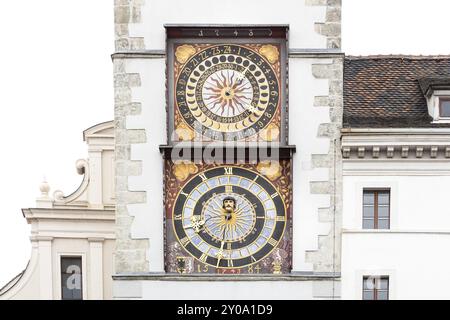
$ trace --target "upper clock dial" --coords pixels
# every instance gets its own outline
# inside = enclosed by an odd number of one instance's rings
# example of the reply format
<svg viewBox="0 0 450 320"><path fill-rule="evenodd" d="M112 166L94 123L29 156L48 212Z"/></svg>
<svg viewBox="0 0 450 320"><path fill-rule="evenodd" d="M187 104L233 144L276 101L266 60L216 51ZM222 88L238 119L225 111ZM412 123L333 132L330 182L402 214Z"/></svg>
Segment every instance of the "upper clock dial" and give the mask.
<svg viewBox="0 0 450 320"><path fill-rule="evenodd" d="M183 66L176 81L176 103L181 116L184 121L189 127L202 135L215 140L241 140L255 135L267 126L275 115L279 106L280 96L279 90L280 86L275 72L268 58L278 57L278 49L274 46L266 46L266 50L273 50L264 56L257 51L242 45L224 45L207 46L191 54ZM193 46L185 46L184 50L189 52Z"/></svg>

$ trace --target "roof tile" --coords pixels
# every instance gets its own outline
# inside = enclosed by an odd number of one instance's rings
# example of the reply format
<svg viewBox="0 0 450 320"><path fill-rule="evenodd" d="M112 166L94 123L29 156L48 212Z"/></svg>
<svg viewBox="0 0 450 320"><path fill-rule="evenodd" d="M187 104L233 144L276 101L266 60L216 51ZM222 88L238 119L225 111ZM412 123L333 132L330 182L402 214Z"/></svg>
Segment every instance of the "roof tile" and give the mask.
<svg viewBox="0 0 450 320"><path fill-rule="evenodd" d="M450 56L377 56L357 57L347 56L345 60L344 69L344 127L351 127L355 128L368 127L380 128L385 127L403 128L408 127L450 127L450 124L433 124L427 110L427 104L419 83L419 79L429 77L450 77Z"/></svg>

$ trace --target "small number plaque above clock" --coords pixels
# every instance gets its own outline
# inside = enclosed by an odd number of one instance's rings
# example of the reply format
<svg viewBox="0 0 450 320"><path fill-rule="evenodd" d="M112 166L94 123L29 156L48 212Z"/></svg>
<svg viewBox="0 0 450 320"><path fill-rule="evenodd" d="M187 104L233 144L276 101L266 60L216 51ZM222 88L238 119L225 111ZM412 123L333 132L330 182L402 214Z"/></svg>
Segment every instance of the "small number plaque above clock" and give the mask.
<svg viewBox="0 0 450 320"><path fill-rule="evenodd" d="M287 27L274 27L256 26L252 27L214 26L207 27L177 26L167 26L168 96L168 131L170 143L185 141L247 141L254 142L263 141L287 144L287 133L285 132L287 112L286 100L286 49Z"/></svg>
<svg viewBox="0 0 450 320"><path fill-rule="evenodd" d="M286 34L287 26L242 26L244 25L232 26L221 25L213 26L176 26L166 25L168 38L218 38L216 37L225 38L275 38L286 39Z"/></svg>

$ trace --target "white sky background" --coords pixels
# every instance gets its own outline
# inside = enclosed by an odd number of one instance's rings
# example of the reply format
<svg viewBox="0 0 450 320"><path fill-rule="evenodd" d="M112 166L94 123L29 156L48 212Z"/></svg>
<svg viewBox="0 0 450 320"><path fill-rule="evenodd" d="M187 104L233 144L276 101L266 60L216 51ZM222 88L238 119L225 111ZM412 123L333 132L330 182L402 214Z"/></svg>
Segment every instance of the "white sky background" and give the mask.
<svg viewBox="0 0 450 320"><path fill-rule="evenodd" d="M113 87L111 54L114 49L113 0L22 0L18 1L3 1L0 5L0 29L3 33L0 48L0 139L1 143L0 166L2 177L0 184L0 287L23 269L30 257L31 247L29 240L30 228L22 216L21 208L34 207L36 198L39 194L39 185L45 175L53 191L59 189L68 195L77 188L82 179L75 171L75 161L87 155L86 145L82 140L82 131L95 124L113 119ZM343 0L343 51L351 55L384 54L450 54L448 15L450 11L450 0Z"/></svg>

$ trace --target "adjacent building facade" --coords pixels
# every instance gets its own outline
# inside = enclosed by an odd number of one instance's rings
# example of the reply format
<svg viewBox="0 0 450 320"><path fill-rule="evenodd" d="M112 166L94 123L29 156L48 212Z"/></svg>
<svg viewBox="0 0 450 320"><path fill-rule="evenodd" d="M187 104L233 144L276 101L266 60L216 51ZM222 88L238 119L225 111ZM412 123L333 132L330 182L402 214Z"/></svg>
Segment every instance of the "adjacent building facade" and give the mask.
<svg viewBox="0 0 450 320"><path fill-rule="evenodd" d="M446 271L450 261L447 249L450 228L449 211L446 200L450 184L450 102L450 58L446 56L374 56L370 57L346 57L344 77L344 111L342 137L343 167L342 275L342 299L374 298L405 299L450 299L445 287L450 281ZM363 285L364 277L377 276Z"/></svg>
<svg viewBox="0 0 450 320"><path fill-rule="evenodd" d="M31 228L30 240L32 247L31 257L26 268L0 290L0 299L112 299L113 293L111 277L113 273L112 257L115 243L115 208L114 175L114 123L110 121L93 126L84 131L83 136L88 146L88 159L81 159L76 162L76 172L84 177L78 189L66 196L62 191L57 190L50 194L50 185L44 181L40 187L41 195L36 201L36 208L22 209L22 214Z"/></svg>
<svg viewBox="0 0 450 320"><path fill-rule="evenodd" d="M450 179L450 58L446 56L430 57L395 56L345 57L340 50L341 0L325 0L240 2L238 11L235 0L223 3L200 0L194 4L181 1L115 0L116 51L112 56L114 68L115 120L85 130L90 159L76 163L79 171L86 176L81 187L67 198L57 191L51 199L46 183L36 209L23 210L28 222L32 224L33 255L27 269L0 291L0 298L91 299L381 299L450 298L442 285L450 281L445 268L450 262L445 250L450 231L445 201ZM443 267L430 274L430 265Z"/></svg>

